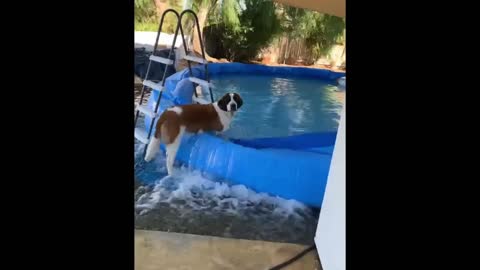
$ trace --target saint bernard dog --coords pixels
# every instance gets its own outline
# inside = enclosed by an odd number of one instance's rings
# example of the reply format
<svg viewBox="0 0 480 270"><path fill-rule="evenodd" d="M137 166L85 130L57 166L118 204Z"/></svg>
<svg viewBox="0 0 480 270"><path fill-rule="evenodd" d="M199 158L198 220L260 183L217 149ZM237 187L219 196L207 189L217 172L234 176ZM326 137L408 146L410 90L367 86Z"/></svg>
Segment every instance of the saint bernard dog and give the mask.
<svg viewBox="0 0 480 270"><path fill-rule="evenodd" d="M235 113L242 105L243 101L239 94L235 93L227 93L219 101L209 104L192 104L172 107L164 111L157 122L155 132L148 145L146 154L145 161L149 162L154 158L159 149L161 141L166 145L166 165L168 174L172 176L174 162L181 140L182 135L186 132L197 134L203 132L215 132L217 133L226 131L229 127Z"/></svg>

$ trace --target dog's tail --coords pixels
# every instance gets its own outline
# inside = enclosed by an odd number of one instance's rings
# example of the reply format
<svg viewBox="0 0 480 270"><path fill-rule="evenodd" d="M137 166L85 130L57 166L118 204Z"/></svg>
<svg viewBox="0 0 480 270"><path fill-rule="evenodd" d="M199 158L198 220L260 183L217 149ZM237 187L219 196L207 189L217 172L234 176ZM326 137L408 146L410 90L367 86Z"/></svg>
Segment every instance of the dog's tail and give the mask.
<svg viewBox="0 0 480 270"><path fill-rule="evenodd" d="M161 130L162 126L165 121L165 117L162 115L158 121L157 120L156 128L155 132L151 138L149 143L147 149L145 157L145 161L149 162L150 161L154 158L158 151L160 147L161 139L161 134L162 134Z"/></svg>

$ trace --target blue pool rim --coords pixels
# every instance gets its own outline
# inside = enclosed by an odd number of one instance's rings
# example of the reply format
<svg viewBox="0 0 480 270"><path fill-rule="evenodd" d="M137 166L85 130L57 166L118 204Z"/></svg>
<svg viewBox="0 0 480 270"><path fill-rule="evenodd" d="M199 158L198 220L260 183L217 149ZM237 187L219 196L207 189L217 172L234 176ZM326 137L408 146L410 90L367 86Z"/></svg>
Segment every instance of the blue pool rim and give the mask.
<svg viewBox="0 0 480 270"><path fill-rule="evenodd" d="M234 139L226 140L209 134L191 135L184 136L179 150L177 154L176 161L192 169L201 171L212 178L225 180L234 184L242 184L258 192L263 192L288 199L293 199L314 207L321 207L330 166L331 159L336 137L336 132L313 133L277 138ZM275 67L259 65L236 63L213 63L208 65L209 74L215 76L232 73L237 74L265 74L291 78L315 78L335 85L338 78L345 76L346 73L320 69L296 67ZM180 105L192 103L193 85L188 79L189 75L188 68L167 77L159 111L162 112L173 104ZM193 77L205 79L204 68L201 64L192 68ZM148 101L148 106L154 109L159 92L154 90ZM151 118L145 116L146 127L150 124ZM213 89L214 100L219 98Z"/></svg>

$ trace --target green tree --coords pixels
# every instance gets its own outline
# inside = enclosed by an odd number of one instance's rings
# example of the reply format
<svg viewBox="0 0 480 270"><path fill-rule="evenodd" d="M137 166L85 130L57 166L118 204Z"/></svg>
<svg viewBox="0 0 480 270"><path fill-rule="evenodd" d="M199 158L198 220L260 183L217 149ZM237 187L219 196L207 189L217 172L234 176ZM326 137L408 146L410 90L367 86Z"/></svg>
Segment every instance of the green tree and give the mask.
<svg viewBox="0 0 480 270"><path fill-rule="evenodd" d="M315 11L308 10L287 6L283 6L282 23L283 32L286 33L289 42L293 40L300 40L304 41L306 45L310 47L313 60L317 60L319 58L328 54L333 46L338 43L343 41L344 37L345 23L345 19L335 16L326 14L322 14ZM284 58L288 58L289 50L289 43L287 43L287 48Z"/></svg>
<svg viewBox="0 0 480 270"><path fill-rule="evenodd" d="M222 48L222 56L232 61L250 61L264 48L271 44L272 40L280 34L287 36L287 43L284 58L288 57L291 45L306 44L313 60L328 54L330 50L337 42L341 42L344 37L345 19L308 10L282 5L269 0L191 0L193 9L197 14L202 34L206 26L214 39L209 43L218 43ZM154 25L153 32L157 30L160 17L158 13L163 11L158 5L168 3L169 7L181 12L182 0L135 0L135 22ZM201 52L197 31L194 27L192 18L188 16L183 22L185 34L190 35L194 50L199 53ZM164 32L173 33L176 25L176 20L172 20L174 16L166 16ZM207 59L211 60L207 53Z"/></svg>
<svg viewBox="0 0 480 270"><path fill-rule="evenodd" d="M218 42L222 44L224 55L221 55L231 61L248 61L254 58L262 48L266 47L281 30L280 21L276 12L276 5L273 1L265 0L243 0L243 7L238 0L223 0L222 4L212 11L212 16L209 17L210 29L210 33L214 33L216 40L213 42Z"/></svg>
<svg viewBox="0 0 480 270"><path fill-rule="evenodd" d="M181 13L182 7L182 0L134 0L135 6L135 31L158 31L160 20L162 14L166 9L171 8ZM165 17L164 24L162 27L162 32L167 33L174 33L177 21L173 14L169 14Z"/></svg>
<svg viewBox="0 0 480 270"><path fill-rule="evenodd" d="M135 0L134 3L135 7L134 14L135 19L135 23L145 23L155 21L157 16L155 4L153 0Z"/></svg>

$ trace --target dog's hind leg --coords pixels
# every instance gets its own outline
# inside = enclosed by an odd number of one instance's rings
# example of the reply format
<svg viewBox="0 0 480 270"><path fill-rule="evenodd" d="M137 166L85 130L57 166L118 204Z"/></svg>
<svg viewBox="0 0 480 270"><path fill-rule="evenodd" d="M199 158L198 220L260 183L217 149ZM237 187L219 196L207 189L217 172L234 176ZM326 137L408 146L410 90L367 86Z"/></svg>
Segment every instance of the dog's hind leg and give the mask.
<svg viewBox="0 0 480 270"><path fill-rule="evenodd" d="M168 137L165 137L164 133L166 133L165 127L163 127L164 125L165 119L162 115L158 121L157 121L155 133L151 136L149 144L148 143L146 154L144 159L147 162L151 161L155 156L158 151L159 150L162 139L164 139L168 140Z"/></svg>
<svg viewBox="0 0 480 270"><path fill-rule="evenodd" d="M181 142L181 139L185 131L185 127L181 126L178 134L175 139L172 143L166 145L166 162L168 176L173 174L173 167L176 156L177 153Z"/></svg>
<svg viewBox="0 0 480 270"><path fill-rule="evenodd" d="M155 137L153 135L148 145L145 157L145 161L149 162L150 161L154 158L159 149L161 140L160 139Z"/></svg>

